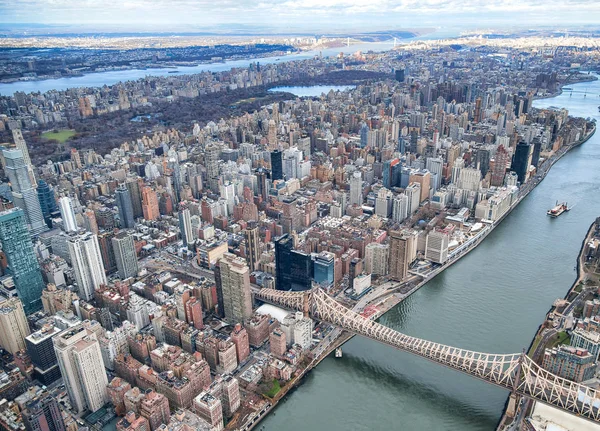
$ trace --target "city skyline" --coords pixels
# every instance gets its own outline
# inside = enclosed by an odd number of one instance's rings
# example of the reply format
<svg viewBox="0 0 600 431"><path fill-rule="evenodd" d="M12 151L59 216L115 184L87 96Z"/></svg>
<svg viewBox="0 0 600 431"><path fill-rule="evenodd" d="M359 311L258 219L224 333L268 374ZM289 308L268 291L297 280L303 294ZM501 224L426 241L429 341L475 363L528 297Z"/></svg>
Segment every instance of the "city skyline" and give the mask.
<svg viewBox="0 0 600 431"><path fill-rule="evenodd" d="M424 28L433 27L437 29L460 28L465 30L477 28L529 28L559 24L561 28L594 25L598 22L598 9L594 0L547 1L535 0L518 1L478 0L469 2L462 0L386 0L376 3L364 0L330 0L326 2L311 0L292 0L269 2L241 2L229 0L216 4L206 1L174 0L131 0L123 2L117 0L77 2L73 0L58 0L51 2L40 0L24 0L17 3L0 0L0 26L24 24L61 25L74 26L74 31L81 31L87 28L124 31L206 31L226 28L234 33L244 29L257 33L273 31L297 32L302 31L376 31L384 29Z"/></svg>

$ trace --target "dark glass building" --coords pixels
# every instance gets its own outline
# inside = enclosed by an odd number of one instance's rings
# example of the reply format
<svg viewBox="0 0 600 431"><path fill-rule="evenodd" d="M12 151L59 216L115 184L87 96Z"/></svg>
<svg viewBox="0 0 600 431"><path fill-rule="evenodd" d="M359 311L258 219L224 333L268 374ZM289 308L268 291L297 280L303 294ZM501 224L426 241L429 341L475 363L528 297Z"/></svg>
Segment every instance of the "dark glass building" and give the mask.
<svg viewBox="0 0 600 431"><path fill-rule="evenodd" d="M19 299L23 302L24 312L28 315L42 309L42 303L41 299L42 291L45 287L39 264L34 252L30 235L23 210L19 208L14 208L0 213L0 242L8 262L9 271L13 278Z"/></svg>
<svg viewBox="0 0 600 431"><path fill-rule="evenodd" d="M293 239L287 233L275 239L276 279L276 290L295 291L309 290L312 286L313 266L311 255L297 250L293 250Z"/></svg>
<svg viewBox="0 0 600 431"><path fill-rule="evenodd" d="M39 180L38 184L37 193L45 223L50 229L52 226L51 218L58 213L58 209L56 203L54 191L50 187L44 180Z"/></svg>
<svg viewBox="0 0 600 431"><path fill-rule="evenodd" d="M279 149L271 152L271 180L279 180L283 179L283 172L282 153Z"/></svg>
<svg viewBox="0 0 600 431"><path fill-rule="evenodd" d="M33 333L25 338L27 352L31 359L34 369L34 377L46 386L59 379L61 375L52 341L54 336L61 332L60 329L51 325L47 325L40 330Z"/></svg>
<svg viewBox="0 0 600 431"><path fill-rule="evenodd" d="M518 180L521 184L525 181L528 169L530 149L530 145L524 142L520 142L516 147L511 166L511 170L515 172L517 175Z"/></svg>
<svg viewBox="0 0 600 431"><path fill-rule="evenodd" d="M135 224L134 217L134 213L131 196L129 191L127 187L121 184L116 190L115 194L115 198L118 209L121 227L127 229L134 228Z"/></svg>

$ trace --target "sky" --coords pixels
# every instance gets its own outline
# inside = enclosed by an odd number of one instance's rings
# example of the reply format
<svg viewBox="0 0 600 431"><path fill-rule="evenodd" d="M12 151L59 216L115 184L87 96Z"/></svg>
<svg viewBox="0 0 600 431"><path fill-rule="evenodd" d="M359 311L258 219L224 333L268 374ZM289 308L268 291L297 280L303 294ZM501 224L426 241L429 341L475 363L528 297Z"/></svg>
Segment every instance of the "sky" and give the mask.
<svg viewBox="0 0 600 431"><path fill-rule="evenodd" d="M366 31L434 27L496 28L509 27L532 28L542 26L571 28L600 24L600 0L276 0L272 1L260 0L0 0L0 23L34 23L65 26L80 26L86 28L105 28L116 31L200 31L221 28L251 28L259 30L284 31L317 31L362 30Z"/></svg>

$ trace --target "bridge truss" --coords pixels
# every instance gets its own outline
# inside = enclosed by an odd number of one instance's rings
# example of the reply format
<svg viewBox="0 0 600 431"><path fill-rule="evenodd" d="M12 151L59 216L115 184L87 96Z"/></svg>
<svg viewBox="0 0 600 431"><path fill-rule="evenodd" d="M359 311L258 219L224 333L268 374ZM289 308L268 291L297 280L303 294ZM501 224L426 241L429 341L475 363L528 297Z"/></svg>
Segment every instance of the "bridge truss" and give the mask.
<svg viewBox="0 0 600 431"><path fill-rule="evenodd" d="M542 368L524 353L506 354L493 354L472 351L433 342L407 335L380 324L342 305L320 288L309 291L299 292L285 292L272 289L262 289L254 293L256 299L289 309L304 312L314 319L330 323L355 334L364 336L395 348L417 355L434 362L470 375L543 403L547 404L596 422L600 422L600 393L592 388L573 382L555 375Z"/></svg>

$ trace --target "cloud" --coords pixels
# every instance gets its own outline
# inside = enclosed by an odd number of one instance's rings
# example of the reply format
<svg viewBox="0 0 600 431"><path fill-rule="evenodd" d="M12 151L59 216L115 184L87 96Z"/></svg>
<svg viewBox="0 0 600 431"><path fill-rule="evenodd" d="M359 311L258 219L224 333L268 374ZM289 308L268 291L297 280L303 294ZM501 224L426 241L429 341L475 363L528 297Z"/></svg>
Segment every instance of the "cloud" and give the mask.
<svg viewBox="0 0 600 431"><path fill-rule="evenodd" d="M502 21L512 25L529 25L528 14L542 23L578 23L583 24L597 22L600 17L600 8L597 0L369 0L282 0L266 1L244 0L21 0L0 0L0 22L32 22L52 24L91 24L171 27L172 31L180 26L194 26L199 29L228 24L244 24L260 26L306 28L325 25L329 28L342 28L349 25L375 28L379 26L394 27L418 26L419 21L437 22L443 25L464 25L468 23Z"/></svg>

